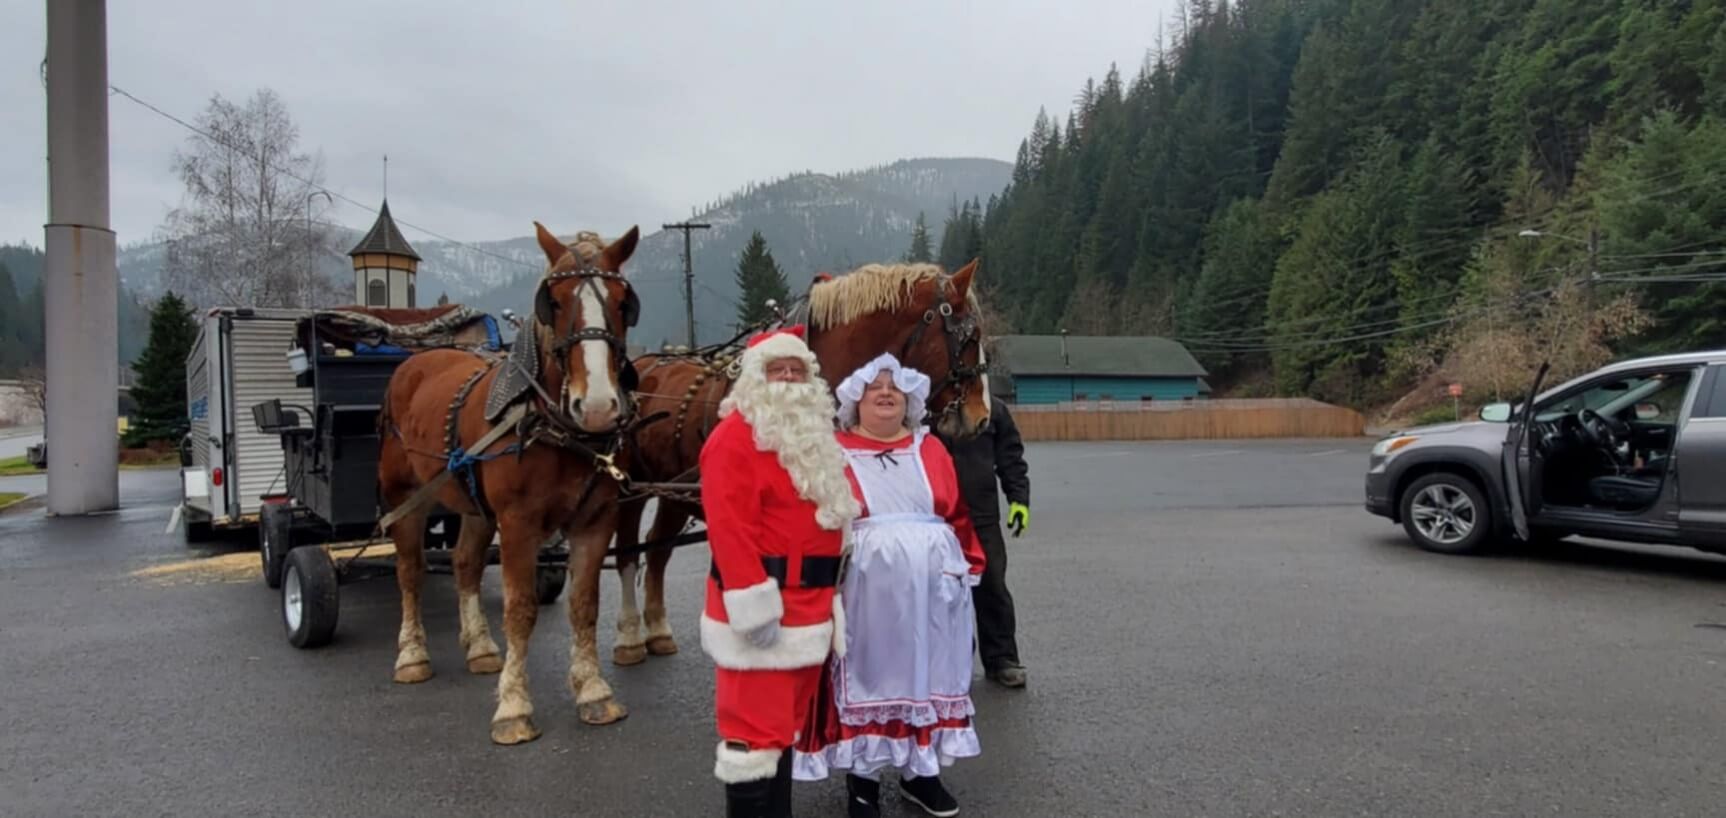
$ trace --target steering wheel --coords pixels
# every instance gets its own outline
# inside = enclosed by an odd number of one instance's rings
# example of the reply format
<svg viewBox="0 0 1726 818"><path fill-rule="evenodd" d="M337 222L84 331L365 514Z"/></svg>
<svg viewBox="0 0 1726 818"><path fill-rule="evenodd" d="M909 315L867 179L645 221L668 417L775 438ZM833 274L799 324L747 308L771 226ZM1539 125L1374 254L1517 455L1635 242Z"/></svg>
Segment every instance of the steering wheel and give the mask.
<svg viewBox="0 0 1726 818"><path fill-rule="evenodd" d="M1607 450L1615 455L1619 445L1619 430L1614 423L1591 408L1584 408L1579 411L1577 416L1582 433L1589 443Z"/></svg>

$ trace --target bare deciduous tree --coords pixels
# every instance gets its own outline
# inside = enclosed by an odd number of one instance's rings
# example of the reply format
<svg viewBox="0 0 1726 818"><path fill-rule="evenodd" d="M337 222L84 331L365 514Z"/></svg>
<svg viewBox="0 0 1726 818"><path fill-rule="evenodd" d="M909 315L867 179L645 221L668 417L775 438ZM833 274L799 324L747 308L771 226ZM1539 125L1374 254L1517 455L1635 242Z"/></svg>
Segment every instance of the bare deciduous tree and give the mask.
<svg viewBox="0 0 1726 818"><path fill-rule="evenodd" d="M185 187L182 205L170 212L162 228L167 245L164 269L165 284L199 306L314 306L332 304L344 296L343 288L316 272L316 261L328 253L324 231L307 227L329 203L326 197L309 198L322 184L321 160L297 150L298 128L278 95L262 88L241 106L215 95L197 121L199 129L174 156L174 168Z"/></svg>
<svg viewBox="0 0 1726 818"><path fill-rule="evenodd" d="M46 374L40 366L30 365L20 369L18 378L32 407L45 419L46 415Z"/></svg>

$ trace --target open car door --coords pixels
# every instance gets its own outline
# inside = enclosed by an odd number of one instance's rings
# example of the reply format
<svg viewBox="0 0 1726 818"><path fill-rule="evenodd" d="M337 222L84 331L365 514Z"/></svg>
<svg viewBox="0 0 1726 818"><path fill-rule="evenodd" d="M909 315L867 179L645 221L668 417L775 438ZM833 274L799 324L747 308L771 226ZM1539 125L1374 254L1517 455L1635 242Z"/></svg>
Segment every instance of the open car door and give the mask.
<svg viewBox="0 0 1726 818"><path fill-rule="evenodd" d="M1501 460L1513 528L1518 538L1526 542L1530 537L1528 514L1531 499L1526 495L1525 482L1522 478L1524 467L1532 463L1532 454L1526 447L1529 434L1534 422L1534 402L1551 364L1543 361L1517 414L1512 417L1509 431L1503 448Z"/></svg>

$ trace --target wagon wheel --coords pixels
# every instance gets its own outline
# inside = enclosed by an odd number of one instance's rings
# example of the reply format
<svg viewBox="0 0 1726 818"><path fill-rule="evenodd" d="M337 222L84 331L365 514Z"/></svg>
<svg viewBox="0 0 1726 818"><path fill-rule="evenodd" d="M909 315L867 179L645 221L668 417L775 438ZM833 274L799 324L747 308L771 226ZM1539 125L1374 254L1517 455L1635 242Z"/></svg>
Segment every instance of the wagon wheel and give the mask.
<svg viewBox="0 0 1726 818"><path fill-rule="evenodd" d="M301 547L288 552L282 582L282 617L288 641L297 648L308 649L322 646L330 641L336 628L339 608L337 577L334 562L324 547Z"/></svg>
<svg viewBox="0 0 1726 818"><path fill-rule="evenodd" d="M272 503L264 505L260 513L259 530L259 547L263 578L269 588L275 589L281 587L287 555L292 546L291 531L292 516L287 507Z"/></svg>

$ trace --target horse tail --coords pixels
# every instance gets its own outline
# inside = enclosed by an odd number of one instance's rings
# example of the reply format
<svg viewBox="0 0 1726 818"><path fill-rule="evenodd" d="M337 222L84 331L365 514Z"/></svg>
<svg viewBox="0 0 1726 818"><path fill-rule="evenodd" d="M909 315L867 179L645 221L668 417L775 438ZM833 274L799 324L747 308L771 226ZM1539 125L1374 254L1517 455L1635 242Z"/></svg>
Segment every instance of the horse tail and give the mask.
<svg viewBox="0 0 1726 818"><path fill-rule="evenodd" d="M391 404L390 397L393 390L386 386L377 417L377 431L380 447L394 425L391 413Z"/></svg>

